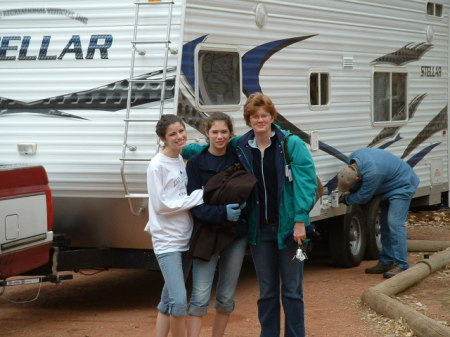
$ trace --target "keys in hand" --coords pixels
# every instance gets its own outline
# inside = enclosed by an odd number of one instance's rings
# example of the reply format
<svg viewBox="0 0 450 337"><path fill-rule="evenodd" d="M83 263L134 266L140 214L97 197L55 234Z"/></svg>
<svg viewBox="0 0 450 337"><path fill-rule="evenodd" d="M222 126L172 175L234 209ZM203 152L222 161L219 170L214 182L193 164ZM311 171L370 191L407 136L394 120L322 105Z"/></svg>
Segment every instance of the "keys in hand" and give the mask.
<svg viewBox="0 0 450 337"><path fill-rule="evenodd" d="M306 253L302 250L301 246L298 246L298 248L295 255L294 254L293 260L296 259L301 262L307 259L307 257Z"/></svg>

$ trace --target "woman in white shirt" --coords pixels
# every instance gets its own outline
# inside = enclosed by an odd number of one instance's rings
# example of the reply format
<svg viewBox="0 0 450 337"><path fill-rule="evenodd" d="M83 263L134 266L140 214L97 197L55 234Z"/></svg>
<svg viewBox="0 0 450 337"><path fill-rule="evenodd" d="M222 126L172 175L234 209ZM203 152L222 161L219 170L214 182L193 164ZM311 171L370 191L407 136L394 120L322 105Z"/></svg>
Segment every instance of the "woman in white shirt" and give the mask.
<svg viewBox="0 0 450 337"><path fill-rule="evenodd" d="M153 248L165 282L158 308L158 314L156 324L156 337L166 337L170 329L172 337L185 336L185 317L187 313L187 300L185 284L185 277L189 271L190 263L186 256L189 246L193 225L192 218L189 209L203 203L203 192L200 188L188 195L186 190L187 178L184 162L180 154L186 143L187 137L184 122L176 115L168 114L161 117L156 126L156 133L164 144L163 150L153 158L148 167L147 174L147 185L149 193L149 221L145 229L152 235Z"/></svg>

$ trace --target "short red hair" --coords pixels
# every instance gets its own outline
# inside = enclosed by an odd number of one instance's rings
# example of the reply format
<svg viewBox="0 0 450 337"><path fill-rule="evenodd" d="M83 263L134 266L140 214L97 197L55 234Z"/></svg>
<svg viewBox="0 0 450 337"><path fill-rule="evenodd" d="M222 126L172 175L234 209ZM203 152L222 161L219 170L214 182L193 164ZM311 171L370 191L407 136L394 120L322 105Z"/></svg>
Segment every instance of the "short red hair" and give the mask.
<svg viewBox="0 0 450 337"><path fill-rule="evenodd" d="M266 111L270 114L273 119L275 120L278 114L273 102L269 97L261 93L257 92L250 95L247 100L244 106L244 112L243 116L247 125L250 126L250 116L257 110L261 107L264 107Z"/></svg>

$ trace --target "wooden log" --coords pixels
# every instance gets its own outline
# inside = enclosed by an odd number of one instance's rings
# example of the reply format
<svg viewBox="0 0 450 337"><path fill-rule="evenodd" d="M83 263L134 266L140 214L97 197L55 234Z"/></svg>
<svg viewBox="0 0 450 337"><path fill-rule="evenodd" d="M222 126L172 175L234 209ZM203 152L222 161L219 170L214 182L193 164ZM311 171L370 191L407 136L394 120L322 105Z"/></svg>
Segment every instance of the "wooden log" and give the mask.
<svg viewBox="0 0 450 337"><path fill-rule="evenodd" d="M394 277L387 280L373 287L376 290L389 296L396 294L407 289L432 273L443 268L446 264L450 263L450 248L432 255L431 254L430 258L419 261L418 263L407 270L400 273Z"/></svg>
<svg viewBox="0 0 450 337"><path fill-rule="evenodd" d="M408 240L407 243L408 251L413 252L434 252L438 251L443 250L450 247L450 241L440 241L420 240Z"/></svg>
<svg viewBox="0 0 450 337"><path fill-rule="evenodd" d="M373 289L389 296L394 295L400 292L405 290L414 285L420 280L430 275L431 270L429 266L423 263L419 263L408 269L404 271L392 278L386 280L373 287Z"/></svg>
<svg viewBox="0 0 450 337"><path fill-rule="evenodd" d="M420 337L450 337L450 328L440 324L434 320L416 311L380 292L371 288L370 288L363 293L362 298L373 310L390 318L395 319L403 318L411 329Z"/></svg>
<svg viewBox="0 0 450 337"><path fill-rule="evenodd" d="M445 250L434 254L430 258L420 261L415 265L407 270L377 285L366 290L362 295L362 300L370 306L375 311L387 317L395 319L403 318L411 329L420 337L450 337L450 328L444 326L432 319L412 309L389 297L402 291L408 288L434 272L441 269L446 265L450 263L450 247Z"/></svg>

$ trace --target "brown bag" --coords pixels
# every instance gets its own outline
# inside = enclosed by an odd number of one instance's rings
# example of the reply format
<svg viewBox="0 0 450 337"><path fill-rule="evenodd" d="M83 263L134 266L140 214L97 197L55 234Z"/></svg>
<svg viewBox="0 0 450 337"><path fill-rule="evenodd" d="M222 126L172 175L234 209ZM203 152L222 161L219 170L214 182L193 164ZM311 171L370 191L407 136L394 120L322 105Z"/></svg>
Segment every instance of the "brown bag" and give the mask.
<svg viewBox="0 0 450 337"><path fill-rule="evenodd" d="M232 203L237 203L241 204L246 201L247 201L254 186L258 182L257 178L250 173L244 170L244 169L240 163L235 163L226 168L209 179L205 185L203 195L204 202L211 205L224 205Z"/></svg>
<svg viewBox="0 0 450 337"><path fill-rule="evenodd" d="M316 174L317 184L316 197L316 201L323 195L324 189L323 185L321 181L317 175Z"/></svg>

